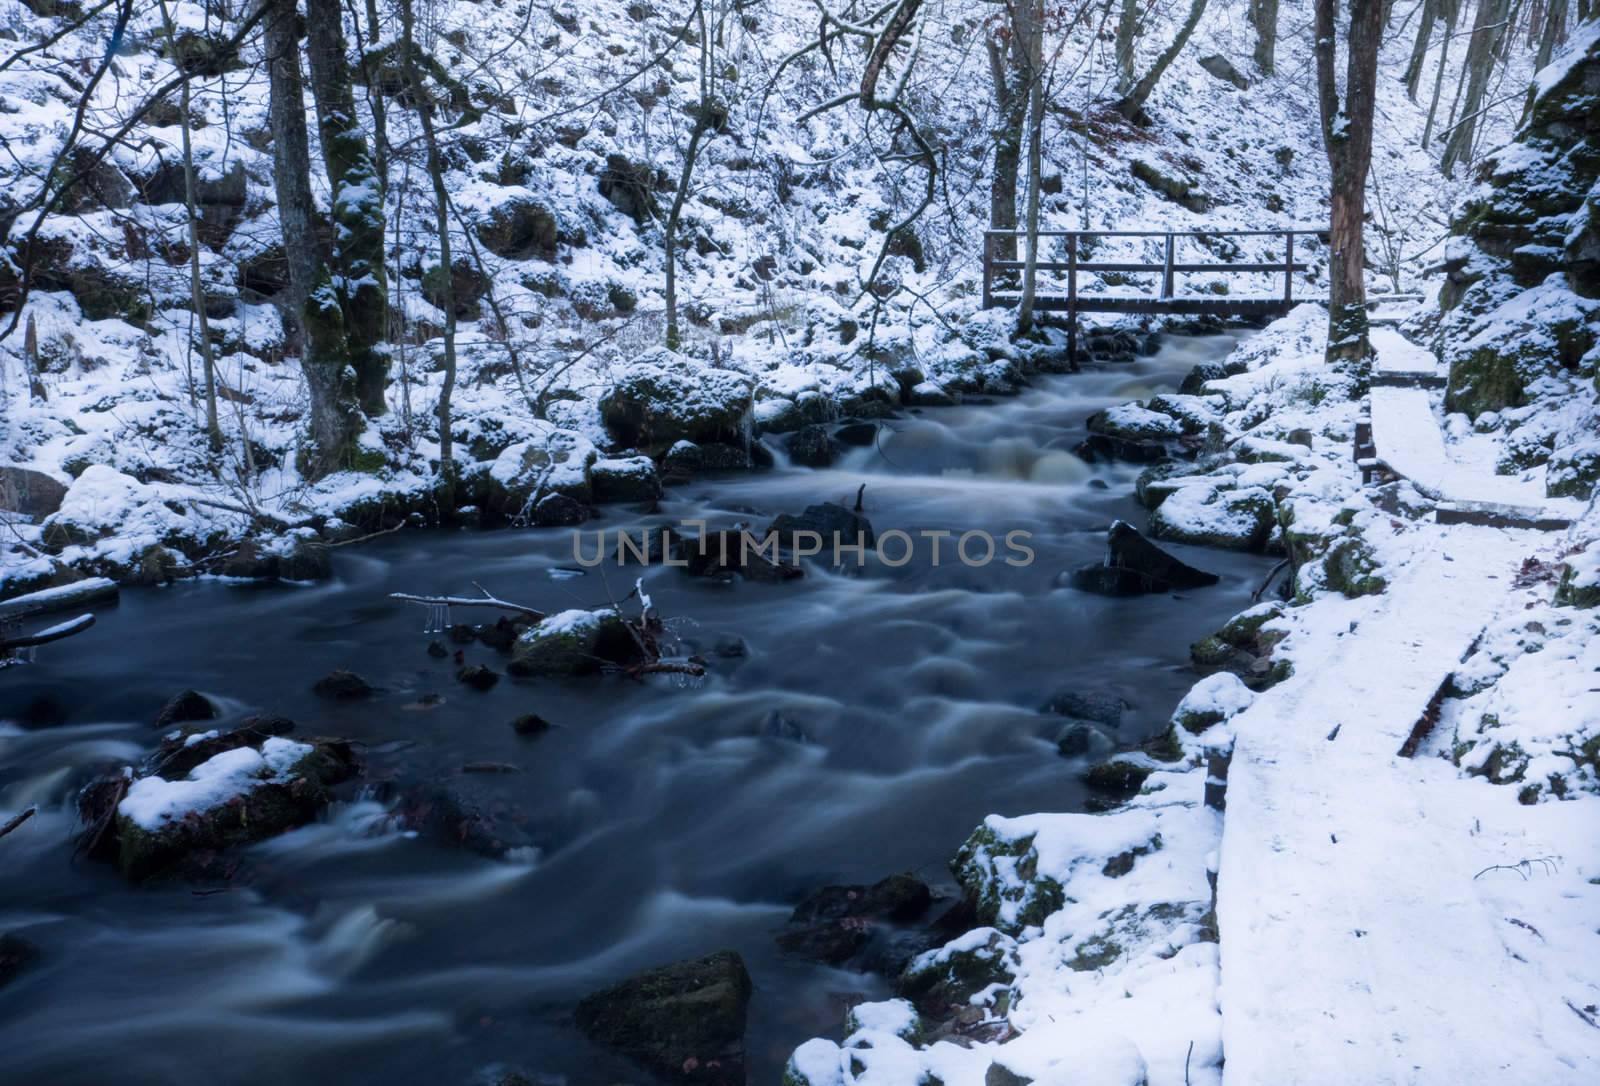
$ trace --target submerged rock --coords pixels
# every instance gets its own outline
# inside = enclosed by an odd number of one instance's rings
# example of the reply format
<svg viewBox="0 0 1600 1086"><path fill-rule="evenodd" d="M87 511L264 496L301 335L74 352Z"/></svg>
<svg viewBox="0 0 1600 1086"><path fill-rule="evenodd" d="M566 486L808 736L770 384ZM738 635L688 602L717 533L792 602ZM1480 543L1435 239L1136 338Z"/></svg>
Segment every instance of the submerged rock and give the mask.
<svg viewBox="0 0 1600 1086"><path fill-rule="evenodd" d="M871 548L876 542L870 520L837 503L821 503L807 507L800 515L781 514L772 522L767 531L768 536L777 535L780 545L786 549L795 549L797 533L812 532L822 540L822 553L831 556L835 540L842 546L855 546L859 543Z"/></svg>
<svg viewBox="0 0 1600 1086"><path fill-rule="evenodd" d="M40 957L41 952L37 944L14 933L0 933L0 989L8 984Z"/></svg>
<svg viewBox="0 0 1600 1086"><path fill-rule="evenodd" d="M351 671L343 669L337 669L313 684L313 692L319 696L333 700L355 700L371 696L376 690L361 676Z"/></svg>
<svg viewBox="0 0 1600 1086"><path fill-rule="evenodd" d="M1103 692L1064 690L1056 693L1042 706L1042 711L1099 724L1114 728L1119 726L1128 703L1118 695Z"/></svg>
<svg viewBox="0 0 1600 1086"><path fill-rule="evenodd" d="M647 971L587 997L576 1006L575 1019L578 1028L594 1042L613 1048L668 1081L713 1086L744 1086L746 1079L744 1042L747 1008L753 985L739 953L726 950L695 959L677 962Z"/></svg>
<svg viewBox="0 0 1600 1086"><path fill-rule="evenodd" d="M219 715L214 704L204 695L192 689L185 689L167 701L154 719L154 726L159 729L166 729L182 723L211 720Z"/></svg>
<svg viewBox="0 0 1600 1086"><path fill-rule="evenodd" d="M819 425L811 424L803 427L794 434L789 443L788 451L791 459L795 464L818 468L830 466L837 458L837 451L825 428Z"/></svg>
<svg viewBox="0 0 1600 1086"><path fill-rule="evenodd" d="M499 680L499 675L488 667L480 664L462 666L456 673L456 680L476 690L486 691L492 688Z"/></svg>
<svg viewBox="0 0 1600 1086"><path fill-rule="evenodd" d="M1111 527L1108 538L1110 554L1104 563L1080 568L1072 573L1072 585L1081 590L1103 595L1124 596L1214 585L1220 581L1218 576L1188 565L1158 547L1125 522L1117 521Z"/></svg>
<svg viewBox="0 0 1600 1086"><path fill-rule="evenodd" d="M871 886L859 885L824 886L806 897L792 912L788 927L775 938L785 954L838 966L863 953L876 938L885 941L884 925L905 924L918 919L934 901L926 884L907 873L888 877ZM897 957L890 948L888 955L896 972L920 947L906 949Z"/></svg>

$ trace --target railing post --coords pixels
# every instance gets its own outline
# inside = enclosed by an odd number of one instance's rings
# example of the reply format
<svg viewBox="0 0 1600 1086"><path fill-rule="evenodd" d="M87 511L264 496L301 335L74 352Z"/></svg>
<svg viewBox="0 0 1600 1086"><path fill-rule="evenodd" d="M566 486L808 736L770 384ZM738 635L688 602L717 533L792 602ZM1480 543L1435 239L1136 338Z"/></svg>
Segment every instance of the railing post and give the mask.
<svg viewBox="0 0 1600 1086"><path fill-rule="evenodd" d="M983 236L982 257L983 270L982 293L982 307L986 310L993 307L993 277L992 258L994 237L991 232L985 231Z"/></svg>
<svg viewBox="0 0 1600 1086"><path fill-rule="evenodd" d="M1164 300L1171 299L1174 294L1174 235L1169 231L1165 236L1164 267L1160 298Z"/></svg>
<svg viewBox="0 0 1600 1086"><path fill-rule="evenodd" d="M1286 247L1285 265L1284 306L1286 311L1292 307L1292 287L1294 256L1294 231L1285 231Z"/></svg>
<svg viewBox="0 0 1600 1086"><path fill-rule="evenodd" d="M1077 296L1076 285L1078 238L1077 233L1068 233L1066 237L1068 270L1067 275L1067 299L1068 345L1069 365L1074 371L1078 369L1077 350Z"/></svg>

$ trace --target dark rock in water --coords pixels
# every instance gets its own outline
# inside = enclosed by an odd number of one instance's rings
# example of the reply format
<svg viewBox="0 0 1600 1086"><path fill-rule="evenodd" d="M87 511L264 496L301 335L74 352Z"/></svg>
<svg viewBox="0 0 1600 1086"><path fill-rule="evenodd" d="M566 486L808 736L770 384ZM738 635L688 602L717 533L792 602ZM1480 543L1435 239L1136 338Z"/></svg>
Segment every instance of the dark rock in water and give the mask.
<svg viewBox="0 0 1600 1086"><path fill-rule="evenodd" d="M42 955L39 947L31 941L12 933L0 933L0 989L8 984L19 974L35 962Z"/></svg>
<svg viewBox="0 0 1600 1086"><path fill-rule="evenodd" d="M699 473L749 470L753 465L751 447L719 443L697 444L681 440L670 448L663 459L662 470L669 476L692 476Z"/></svg>
<svg viewBox="0 0 1600 1086"><path fill-rule="evenodd" d="M871 523L863 516L835 503L822 503L807 507L801 515L780 514L768 528L767 536L777 535L781 546L789 550L796 546L796 533L811 532L821 539L821 553L831 557L836 540L840 547L863 544L869 548L876 543Z"/></svg>
<svg viewBox="0 0 1600 1086"><path fill-rule="evenodd" d="M513 730L519 735L526 737L535 737L543 734L550 730L551 724L543 718L536 714L528 713L519 716L512 721Z"/></svg>
<svg viewBox="0 0 1600 1086"><path fill-rule="evenodd" d="M545 527L570 526L584 523L589 517L589 509L570 495L559 493L552 493L543 497L534 505L531 515L532 522L537 526Z"/></svg>
<svg viewBox="0 0 1600 1086"><path fill-rule="evenodd" d="M35 470L14 466L0 466L0 509L38 520L55 513L59 509L68 489L66 485L51 476Z"/></svg>
<svg viewBox="0 0 1600 1086"><path fill-rule="evenodd" d="M495 623L481 627L477 631L477 637L480 643L498 652L509 652L520 634L530 623L502 616Z"/></svg>
<svg viewBox="0 0 1600 1086"><path fill-rule="evenodd" d="M728 659L741 658L747 655L747 646L744 640L738 636L729 635L718 638L714 646L713 651L717 656Z"/></svg>
<svg viewBox="0 0 1600 1086"><path fill-rule="evenodd" d="M128 786L119 774L108 789L99 781L80 794L80 813L90 827L106 827L95 854L114 854L125 877L137 882L162 874L194 879L216 875L217 854L227 849L264 840L313 821L332 799L330 788L354 775L359 765L347 741L311 738L299 746L272 735L263 740L249 728L194 745L202 750L181 749L183 756L162 761L158 772L145 774ZM152 823L149 810L167 786L161 782L181 780L203 762L236 756L263 772L227 798ZM135 821L135 801L145 821ZM251 736L248 742L235 742L241 733ZM294 760L283 765L284 755Z"/></svg>
<svg viewBox="0 0 1600 1086"><path fill-rule="evenodd" d="M458 669L455 676L458 682L480 691L486 691L492 688L499 680L499 675L488 667L480 664L462 666Z"/></svg>
<svg viewBox="0 0 1600 1086"><path fill-rule="evenodd" d="M792 461L799 465L819 468L831 465L836 458L836 450L825 428L819 425L812 424L803 427L793 435L789 443L789 454Z"/></svg>
<svg viewBox="0 0 1600 1086"><path fill-rule="evenodd" d="M339 668L316 682L313 687L313 692L319 696L335 700L355 700L370 696L376 691L365 679L353 672Z"/></svg>
<svg viewBox="0 0 1600 1086"><path fill-rule="evenodd" d="M220 576L259 580L315 581L332 577L332 566L327 547L318 542L300 541L286 552L277 547L246 539L216 565L213 570Z"/></svg>
<svg viewBox="0 0 1600 1086"><path fill-rule="evenodd" d="M445 658L449 656L450 651L441 641L435 640L431 640L428 645L427 650L429 656L435 658Z"/></svg>
<svg viewBox="0 0 1600 1086"><path fill-rule="evenodd" d="M735 951L720 951L705 957L666 965L638 975L583 999L574 1010L577 1027L592 1041L617 1050L667 1081L705 1086L742 1086L746 1083L744 1041L747 1008L753 986L741 956Z"/></svg>
<svg viewBox="0 0 1600 1086"><path fill-rule="evenodd" d="M1109 483L1102 479L1095 478L1088 481L1088 485L1091 489L1104 490L1109 489Z"/></svg>
<svg viewBox="0 0 1600 1086"><path fill-rule="evenodd" d="M922 915L934 900L926 884L907 873L888 877L871 886L857 885L825 886L809 895L793 910L788 927L774 938L785 954L839 966L876 947L876 953L870 954L872 967L895 973L931 941L921 933L894 933L884 926L910 923Z"/></svg>
<svg viewBox="0 0 1600 1086"><path fill-rule="evenodd" d="M840 426L834 433L834 438L843 445L854 447L866 447L875 444L879 424L872 422L853 422Z"/></svg>
<svg viewBox="0 0 1600 1086"><path fill-rule="evenodd" d="M697 538L684 538L675 547L675 559L688 564L680 566L690 575L699 577L738 573L753 581L773 583L794 579L803 576L803 570L797 565L771 560L777 549L750 533L737 530L706 532Z"/></svg>
<svg viewBox="0 0 1600 1086"><path fill-rule="evenodd" d="M1077 723L1068 728L1057 742L1058 753L1064 758L1077 758L1088 754L1094 744L1095 732L1091 724Z"/></svg>
<svg viewBox="0 0 1600 1086"><path fill-rule="evenodd" d="M456 644L470 644L477 639L477 630L470 624L461 623L451 625L447 632L450 641Z"/></svg>
<svg viewBox="0 0 1600 1086"><path fill-rule="evenodd" d="M634 632L618 612L609 608L592 611L569 611L550 616L522 633L513 647L513 658L507 669L517 676L566 676L594 673L609 663L625 667L642 662L643 656Z"/></svg>
<svg viewBox="0 0 1600 1086"><path fill-rule="evenodd" d="M1201 394L1207 382L1224 378L1228 375L1223 365L1217 362L1203 362L1194 366L1181 383L1178 391L1182 394Z"/></svg>
<svg viewBox="0 0 1600 1086"><path fill-rule="evenodd" d="M186 689L169 700L158 713L153 724L156 728L165 729L182 723L211 720L219 716L215 705L204 695L192 689Z"/></svg>
<svg viewBox="0 0 1600 1086"><path fill-rule="evenodd" d="M511 849L531 844L518 813L500 804L481 805L453 785L437 781L412 783L398 787L398 799L393 808L394 815L401 825L426 839L495 859L503 858Z"/></svg>
<svg viewBox="0 0 1600 1086"><path fill-rule="evenodd" d="M1085 567L1073 572L1073 587L1103 595L1121 596L1207 586L1219 583L1219 576L1187 565L1158 547L1125 522L1116 521L1108 533L1109 555L1105 564Z"/></svg>
<svg viewBox="0 0 1600 1086"><path fill-rule="evenodd" d="M590 474L595 500L599 502L630 502L641 503L652 502L662 497L662 485L655 466L649 457L641 455L623 458L598 460L593 466Z"/></svg>
<svg viewBox="0 0 1600 1086"><path fill-rule="evenodd" d="M799 723L780 712L774 711L767 714L760 725L760 734L765 737L800 743L810 743L810 738Z"/></svg>
<svg viewBox="0 0 1600 1086"><path fill-rule="evenodd" d="M1117 695L1099 692L1061 691L1052 696L1044 706L1042 711L1079 720L1084 720L1114 728L1119 726L1127 703Z"/></svg>

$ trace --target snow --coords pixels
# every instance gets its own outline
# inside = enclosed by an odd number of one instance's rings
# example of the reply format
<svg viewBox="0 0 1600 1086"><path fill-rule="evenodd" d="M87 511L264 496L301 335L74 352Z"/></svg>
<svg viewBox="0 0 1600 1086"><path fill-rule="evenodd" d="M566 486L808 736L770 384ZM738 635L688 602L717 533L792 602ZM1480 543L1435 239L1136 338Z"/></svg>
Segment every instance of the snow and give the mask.
<svg viewBox="0 0 1600 1086"><path fill-rule="evenodd" d="M1505 794L1493 805L1439 760L1399 758L1398 752L1433 695L1495 612L1520 561L1542 541L1535 534L1457 526L1427 529L1383 596L1313 607L1297 628L1295 658L1318 662L1237 717L1218 885L1223 1033L1229 1084L1300 1082L1591 1081L1600 1071L1600 1051L1591 1028L1561 1002L1594 1003L1597 986L1560 961L1593 959L1598 937L1577 926L1543 928L1544 912L1572 913L1561 897L1579 888L1572 874L1517 886L1473 878L1483 868L1524 856L1565 854L1577 868L1600 870L1594 834L1571 816L1524 818ZM1550 946L1530 960L1518 920L1539 927Z"/></svg>
<svg viewBox="0 0 1600 1086"><path fill-rule="evenodd" d="M287 780L293 767L313 750L312 746L273 736L264 742L260 750L242 747L220 753L197 766L182 780L170 781L158 776L150 776L135 780L118 806L119 813L143 829L154 832L193 813L205 811L245 794L262 783Z"/></svg>

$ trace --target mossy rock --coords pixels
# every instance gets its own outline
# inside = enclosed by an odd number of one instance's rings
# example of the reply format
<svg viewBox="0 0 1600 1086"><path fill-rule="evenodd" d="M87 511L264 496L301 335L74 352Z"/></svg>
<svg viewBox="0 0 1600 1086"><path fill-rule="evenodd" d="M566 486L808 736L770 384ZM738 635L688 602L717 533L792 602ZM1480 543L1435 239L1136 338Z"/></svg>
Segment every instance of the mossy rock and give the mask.
<svg viewBox="0 0 1600 1086"><path fill-rule="evenodd" d="M512 260L539 259L549 261L556 256L559 228L556 214L543 202L529 195L517 195L494 204L477 224L476 233L483 246L495 255Z"/></svg>
<svg viewBox="0 0 1600 1086"><path fill-rule="evenodd" d="M1351 598L1382 593L1387 586L1386 580L1378 573L1379 565L1370 547L1358 537L1348 537L1341 540L1328 551L1323 560L1325 582L1329 588Z"/></svg>
<svg viewBox="0 0 1600 1086"><path fill-rule="evenodd" d="M593 611L573 610L550 616L521 634L513 647L509 672L521 676L569 676L593 673L610 664L625 666L639 662L643 656L632 631L619 613L609 609Z"/></svg>
<svg viewBox="0 0 1600 1086"><path fill-rule="evenodd" d="M713 1086L743 1086L745 1079L743 1039L752 984L741 956L736 951L727 950L653 969L583 998L575 1009L574 1020L580 1030L594 1042L616 1050L668 1081Z"/></svg>
<svg viewBox="0 0 1600 1086"><path fill-rule="evenodd" d="M1016 942L1011 936L993 928L978 928L945 947L924 953L910 963L895 983L896 994L909 1000L924 1015L937 1016L956 1008L968 1006L972 997L994 985L1008 985L1017 969Z"/></svg>
<svg viewBox="0 0 1600 1086"><path fill-rule="evenodd" d="M1137 796L1153 770L1149 766L1123 758L1114 758L1090 768L1084 775L1084 781L1091 791L1113 802L1120 803Z"/></svg>
<svg viewBox="0 0 1600 1086"><path fill-rule="evenodd" d="M1059 881L1037 873L1038 856L1031 835L1011 840L1002 838L986 824L974 831L951 862L952 873L974 903L975 915L981 923L1013 935L1030 926L1041 924L1046 916L1060 909L1064 903L1064 894ZM997 870L995 857L1003 857L1015 862L1005 865L1010 877Z"/></svg>
<svg viewBox="0 0 1600 1086"><path fill-rule="evenodd" d="M615 382L599 402L600 415L609 433L622 446L662 450L681 440L697 443L721 443L743 447L747 443L753 404L751 384L743 375L731 371L694 367L689 361L663 348L647 353Z"/></svg>

